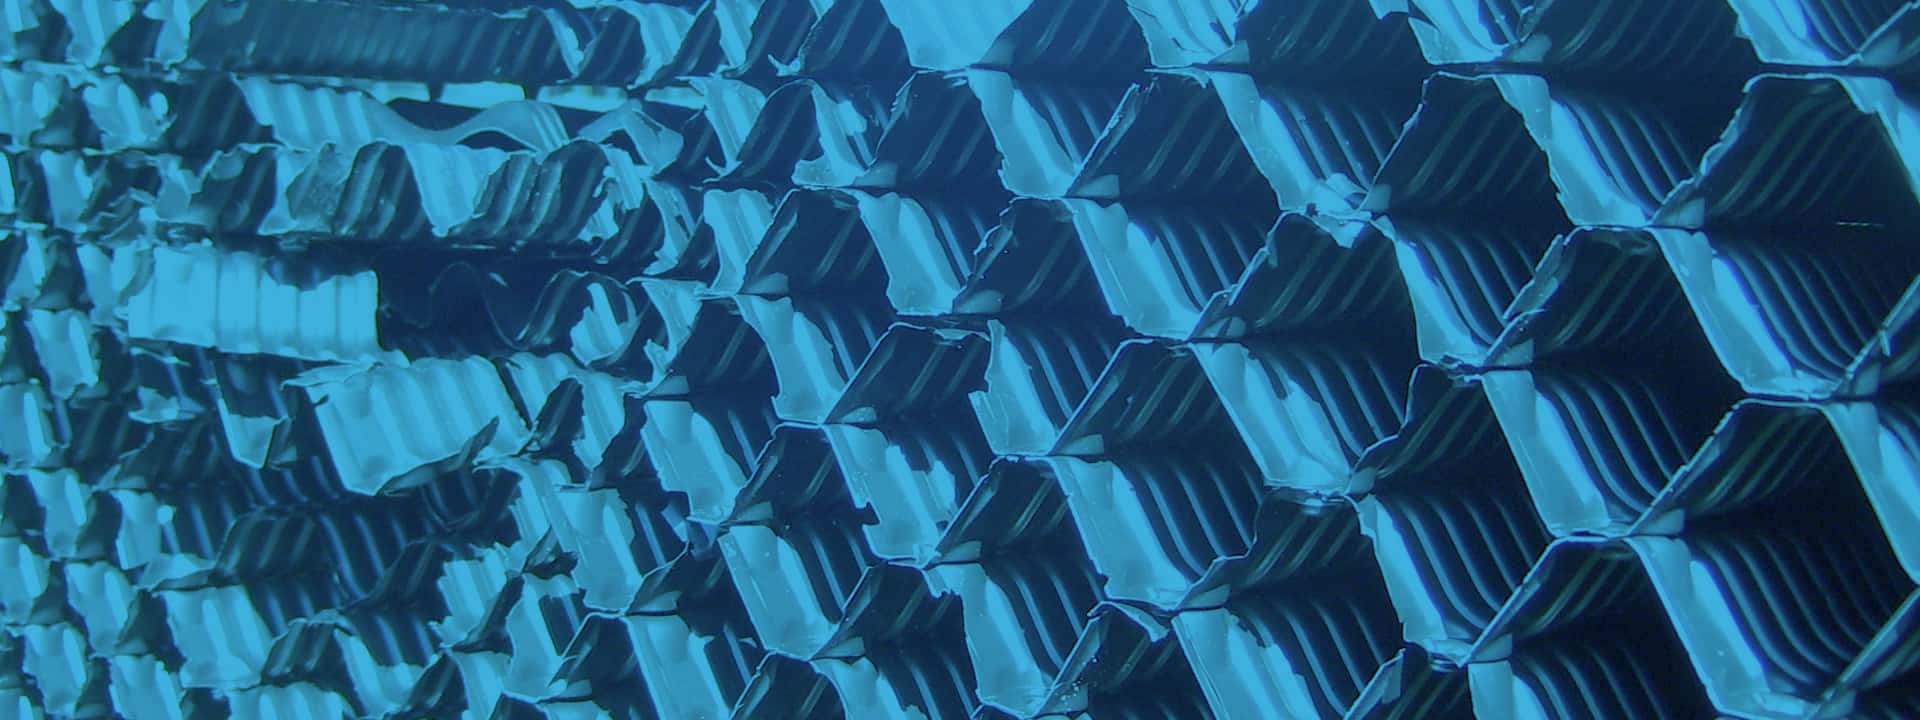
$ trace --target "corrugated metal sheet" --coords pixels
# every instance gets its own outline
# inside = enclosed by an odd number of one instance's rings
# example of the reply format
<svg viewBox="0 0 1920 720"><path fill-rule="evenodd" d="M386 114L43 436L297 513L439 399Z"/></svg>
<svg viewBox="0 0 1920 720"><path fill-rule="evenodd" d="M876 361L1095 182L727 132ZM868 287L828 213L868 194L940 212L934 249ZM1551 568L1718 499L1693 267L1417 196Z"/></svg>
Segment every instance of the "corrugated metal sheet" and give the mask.
<svg viewBox="0 0 1920 720"><path fill-rule="evenodd" d="M1903 0L981 0L664 0L375 3L21 0L0 14L0 716L30 718L972 718L1915 717L1920 688L1920 335L1920 113L1910 88L1920 4Z"/></svg>

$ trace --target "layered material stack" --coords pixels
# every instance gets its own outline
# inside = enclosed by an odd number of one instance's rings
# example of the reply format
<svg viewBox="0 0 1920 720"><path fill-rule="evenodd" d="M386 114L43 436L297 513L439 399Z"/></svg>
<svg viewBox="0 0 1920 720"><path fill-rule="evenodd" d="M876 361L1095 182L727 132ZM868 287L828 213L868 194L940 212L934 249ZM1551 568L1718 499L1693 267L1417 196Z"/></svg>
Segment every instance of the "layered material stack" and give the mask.
<svg viewBox="0 0 1920 720"><path fill-rule="evenodd" d="M1167 718L1920 717L1920 142L1920 3L1894 0L478 0L13 0L0 13L0 463L0 716L24 718Z"/></svg>

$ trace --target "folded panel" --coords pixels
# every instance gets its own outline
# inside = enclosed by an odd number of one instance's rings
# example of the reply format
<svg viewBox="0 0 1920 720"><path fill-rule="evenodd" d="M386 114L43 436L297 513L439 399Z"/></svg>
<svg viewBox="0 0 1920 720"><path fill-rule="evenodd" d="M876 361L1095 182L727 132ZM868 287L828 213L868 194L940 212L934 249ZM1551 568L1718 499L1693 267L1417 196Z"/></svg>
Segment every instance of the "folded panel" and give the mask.
<svg viewBox="0 0 1920 720"><path fill-rule="evenodd" d="M0 16L0 704L19 717L907 718L1913 716L1920 572L1915 253L1919 167L1909 0L1202 0L640 0L212 3L21 0Z"/></svg>

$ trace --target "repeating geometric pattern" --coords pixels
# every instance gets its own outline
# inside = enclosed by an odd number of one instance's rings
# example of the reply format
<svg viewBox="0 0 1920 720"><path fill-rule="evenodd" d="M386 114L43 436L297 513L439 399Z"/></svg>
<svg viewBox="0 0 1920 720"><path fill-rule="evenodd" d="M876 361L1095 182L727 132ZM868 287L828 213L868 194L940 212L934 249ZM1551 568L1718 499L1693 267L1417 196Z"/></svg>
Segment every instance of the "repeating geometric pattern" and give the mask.
<svg viewBox="0 0 1920 720"><path fill-rule="evenodd" d="M1920 361L1920 3L1901 0L478 0L17 0L0 30L0 318L0 715L24 718L971 718L1920 717Z"/></svg>

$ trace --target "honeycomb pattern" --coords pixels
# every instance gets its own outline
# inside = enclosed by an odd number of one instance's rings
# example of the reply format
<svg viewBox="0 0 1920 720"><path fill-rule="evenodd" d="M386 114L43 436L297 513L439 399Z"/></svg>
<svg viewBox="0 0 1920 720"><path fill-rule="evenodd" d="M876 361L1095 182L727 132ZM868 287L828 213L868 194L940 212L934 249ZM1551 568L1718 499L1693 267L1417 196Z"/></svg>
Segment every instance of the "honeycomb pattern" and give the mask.
<svg viewBox="0 0 1920 720"><path fill-rule="evenodd" d="M0 319L0 715L23 718L1308 718L1920 717L1920 244L1920 3L1897 0L544 0L17 0L0 31Z"/></svg>

